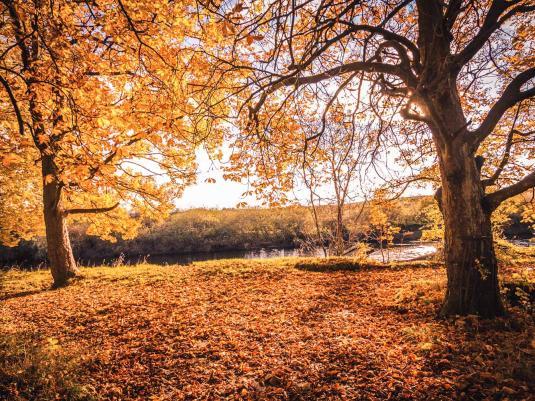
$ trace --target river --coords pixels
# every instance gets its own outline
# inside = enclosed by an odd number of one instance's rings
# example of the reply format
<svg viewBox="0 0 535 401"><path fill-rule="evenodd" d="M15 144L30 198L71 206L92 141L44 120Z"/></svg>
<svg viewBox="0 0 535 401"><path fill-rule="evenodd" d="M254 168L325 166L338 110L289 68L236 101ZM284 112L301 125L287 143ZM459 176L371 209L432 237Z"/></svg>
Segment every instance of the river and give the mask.
<svg viewBox="0 0 535 401"><path fill-rule="evenodd" d="M227 251L162 255L149 255L142 257L124 257L119 261L115 260L96 260L88 261L80 260L79 263L86 266L106 264L113 264L119 262L123 264L135 264L144 262L153 264L164 265L168 265L179 264L184 265L199 261L204 261L226 259L263 259L287 257L323 257L323 252L321 248L306 251L298 248L266 248L257 250ZM411 244L394 245L387 249L374 251L367 256L371 259L382 262L384 257L384 262L401 261L405 261L425 258L433 255L436 251L436 244L430 243L415 243Z"/></svg>
<svg viewBox="0 0 535 401"><path fill-rule="evenodd" d="M142 256L129 256L112 259L79 260L78 263L83 266L113 265L122 264L130 265L141 263L148 263L160 265L172 265L177 264L186 265L194 262L225 259L263 259L287 257L323 257L323 252L321 248L306 251L298 248L264 248L256 250L228 251L209 252L182 254L152 255ZM412 243L391 245L388 249L376 249L368 255L369 259L385 263L399 261L406 261L426 259L433 256L437 251L438 243L434 242L429 243L413 242ZM533 246L533 242L527 241L511 241L520 246ZM35 265L19 265L22 267L35 267Z"/></svg>

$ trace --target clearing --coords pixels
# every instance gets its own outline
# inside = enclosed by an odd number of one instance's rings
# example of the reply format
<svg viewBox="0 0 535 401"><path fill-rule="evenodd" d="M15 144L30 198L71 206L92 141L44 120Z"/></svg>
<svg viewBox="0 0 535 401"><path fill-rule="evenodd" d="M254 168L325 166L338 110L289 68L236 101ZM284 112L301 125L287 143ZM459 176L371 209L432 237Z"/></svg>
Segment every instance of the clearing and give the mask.
<svg viewBox="0 0 535 401"><path fill-rule="evenodd" d="M167 267L147 265L82 269L84 278L63 289L49 291L50 279L47 271L28 272L10 271L0 276L0 399L131 400L263 399L274 400L373 400L528 399L535 391L533 371L535 364L534 320L532 315L519 307L510 309L509 318L483 322L475 317L445 321L435 317L444 290L445 272L442 267L425 262L417 264L400 264L393 268L376 267L344 270L355 266L345 260L289 259L263 260L228 260Z"/></svg>

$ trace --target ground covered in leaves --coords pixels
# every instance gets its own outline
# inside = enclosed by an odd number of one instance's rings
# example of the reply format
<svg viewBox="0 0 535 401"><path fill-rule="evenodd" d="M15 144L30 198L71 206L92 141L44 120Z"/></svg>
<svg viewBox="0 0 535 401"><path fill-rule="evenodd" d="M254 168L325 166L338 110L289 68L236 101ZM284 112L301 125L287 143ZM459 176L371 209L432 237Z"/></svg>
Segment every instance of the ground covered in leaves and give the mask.
<svg viewBox="0 0 535 401"><path fill-rule="evenodd" d="M293 400L374 400L529 399L535 392L534 379L535 351L533 314L519 307L510 308L510 317L490 322L473 317L444 321L435 317L444 289L445 273L442 267L430 265L360 268L344 261L329 263L291 259L262 261L231 260L170 267L148 266L83 269L84 278L63 289L49 290L49 272L26 273L13 271L1 275L0 304L0 399L13 400L100 400L208 400L228 399Z"/></svg>

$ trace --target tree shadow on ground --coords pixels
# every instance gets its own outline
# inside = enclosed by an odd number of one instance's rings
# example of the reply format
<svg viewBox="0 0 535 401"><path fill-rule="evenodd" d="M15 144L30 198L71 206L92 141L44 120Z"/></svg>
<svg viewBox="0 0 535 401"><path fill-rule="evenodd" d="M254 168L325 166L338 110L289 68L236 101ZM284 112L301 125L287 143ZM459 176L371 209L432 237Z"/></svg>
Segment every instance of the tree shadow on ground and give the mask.
<svg viewBox="0 0 535 401"><path fill-rule="evenodd" d="M535 357L534 346L531 334L533 330L533 321L529 314L518 308L513 308L507 317L494 320L485 320L472 316L446 320L440 323L442 334L439 340L430 347L425 356L425 367L435 375L443 377L446 383L454 388L457 398L463 400L500 399L528 399L535 391Z"/></svg>
<svg viewBox="0 0 535 401"><path fill-rule="evenodd" d="M387 267L387 265L371 261L366 261L342 257L331 257L327 258L307 258L297 261L294 267L299 270L303 270L313 272L325 272L323 273L342 271L358 271L374 269L383 269Z"/></svg>
<svg viewBox="0 0 535 401"><path fill-rule="evenodd" d="M33 290L29 290L17 292L14 292L0 295L0 301L5 301L11 299L23 297L41 293L53 290L53 288L49 287L51 288L45 288Z"/></svg>

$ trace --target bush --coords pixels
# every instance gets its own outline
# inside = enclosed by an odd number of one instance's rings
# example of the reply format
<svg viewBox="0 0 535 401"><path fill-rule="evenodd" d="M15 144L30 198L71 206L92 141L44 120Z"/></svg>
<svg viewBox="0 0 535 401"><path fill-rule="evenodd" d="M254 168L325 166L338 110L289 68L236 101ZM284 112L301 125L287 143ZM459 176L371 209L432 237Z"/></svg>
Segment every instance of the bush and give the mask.
<svg viewBox="0 0 535 401"><path fill-rule="evenodd" d="M529 247L519 246L509 242L503 239L497 239L495 242L495 249L498 260L502 266L505 265L513 266L516 265L522 265L528 263L535 263L535 247Z"/></svg>

